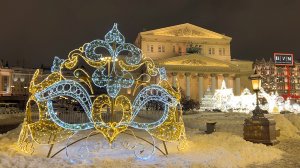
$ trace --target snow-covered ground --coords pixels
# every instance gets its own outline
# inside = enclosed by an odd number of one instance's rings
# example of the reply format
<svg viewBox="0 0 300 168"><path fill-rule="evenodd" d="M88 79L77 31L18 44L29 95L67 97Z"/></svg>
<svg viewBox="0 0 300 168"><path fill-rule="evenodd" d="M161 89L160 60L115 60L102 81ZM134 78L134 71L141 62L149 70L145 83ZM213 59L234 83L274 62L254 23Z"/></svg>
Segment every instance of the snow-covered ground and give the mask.
<svg viewBox="0 0 300 168"><path fill-rule="evenodd" d="M286 115L274 115L278 127L281 131L281 136L279 137L280 143L274 146L267 146L260 144L255 144L246 141L242 139L243 120L250 115L235 113L200 113L198 114L188 115L184 116L188 138L188 147L183 151L178 151L176 147L177 143L167 143L169 154L167 157L161 154L157 151L151 159L145 161L136 159L132 151L125 149L113 149L101 148L100 154L95 155L90 162L80 162L72 163L66 158L64 151L55 157L50 159L46 157L49 146L44 146L37 150L35 155L32 156L18 151L15 146L18 136L20 128L11 131L0 136L0 168L8 167L25 168L36 167L40 168L47 167L101 167L193 167L284 167L300 167L300 138L298 133L300 128L300 116L292 114ZM217 122L217 132L209 135L203 133L205 129L205 122L212 121ZM92 141L105 142L101 136L94 136ZM130 141L130 136L121 136L126 140ZM59 148L54 148L54 152ZM161 143L159 147L163 148Z"/></svg>

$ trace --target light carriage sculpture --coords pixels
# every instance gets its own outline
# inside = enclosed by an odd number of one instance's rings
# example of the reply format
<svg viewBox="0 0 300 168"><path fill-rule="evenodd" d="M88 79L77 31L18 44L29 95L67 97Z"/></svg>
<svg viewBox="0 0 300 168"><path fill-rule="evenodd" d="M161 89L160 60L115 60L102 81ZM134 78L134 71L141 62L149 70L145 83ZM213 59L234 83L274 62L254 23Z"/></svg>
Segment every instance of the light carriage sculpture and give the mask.
<svg viewBox="0 0 300 168"><path fill-rule="evenodd" d="M184 148L186 139L185 131L180 103L180 92L172 87L167 81L167 76L164 68L157 68L152 60L143 56L140 49L129 43L125 43L125 38L119 31L115 23L113 27L105 36L105 40L96 40L85 44L81 47L70 52L67 59L62 59L55 57L52 65L51 72L42 82L38 83L39 69L34 74L29 88L30 96L26 108L26 114L18 142L18 147L23 151L30 153L34 152L34 143L51 145L48 155L49 158L53 145L64 140L68 140L67 146L61 150L65 149L73 143L69 142L71 137L80 131L87 130L91 130L89 136L83 138L88 138L97 134L102 134L109 143L112 145L119 135L129 130L134 137L133 129L143 130L151 135L153 142L146 141L153 145L152 152L147 156L142 155L143 147L139 152L135 152L136 156L142 159L148 159L153 153L155 148L159 149L162 153L168 154L165 143L163 143L166 151L162 152L155 144L154 137L164 142L179 141L179 148ZM83 123L67 123L59 118L53 106L53 100L59 97L69 97L77 101L82 107L87 116L89 122ZM164 104L164 110L161 118L153 122L137 122L135 119L142 109L149 101L156 101ZM122 112L122 117L119 122L113 121L105 122L101 115L105 107L110 107L111 114L118 111L116 109L117 105ZM145 85L136 95L133 102L126 96L120 94L121 89L134 87L133 93L135 93L141 85ZM39 112L39 120L34 122L31 117L31 106L32 102L37 104ZM83 68L76 68L80 59L96 70L90 75ZM93 99L90 95L94 93L93 87L105 88L107 93L99 95ZM74 75L80 82L66 78L62 72L65 69L74 71ZM136 79L131 73L146 66L146 72L140 75ZM107 50L110 56L105 58L102 54L95 53L97 48L101 48ZM149 84L150 78L159 76L160 81L156 84ZM126 51L130 54L123 59L119 58L119 53ZM112 68L105 68L108 64ZM133 149L138 146L132 146Z"/></svg>

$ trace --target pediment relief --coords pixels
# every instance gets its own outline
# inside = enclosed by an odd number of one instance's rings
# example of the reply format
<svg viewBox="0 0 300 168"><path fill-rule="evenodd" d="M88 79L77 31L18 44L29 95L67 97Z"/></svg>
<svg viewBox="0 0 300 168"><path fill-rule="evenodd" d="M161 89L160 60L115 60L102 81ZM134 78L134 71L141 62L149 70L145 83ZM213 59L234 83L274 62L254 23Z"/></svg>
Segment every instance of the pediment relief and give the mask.
<svg viewBox="0 0 300 168"><path fill-rule="evenodd" d="M191 29L191 28L186 27L184 28L180 28L180 29L165 31L155 32L152 34L157 35L171 36L186 37L214 37L210 35L196 30Z"/></svg>
<svg viewBox="0 0 300 168"><path fill-rule="evenodd" d="M208 30L191 24L186 23L188 24L183 24L159 29L151 30L152 31L141 32L145 35L157 35L164 36L183 37L192 37L211 38L222 38L226 37L222 35Z"/></svg>
<svg viewBox="0 0 300 168"><path fill-rule="evenodd" d="M186 59L188 60L184 60L180 63L187 65L207 65L207 63L200 60L194 59Z"/></svg>

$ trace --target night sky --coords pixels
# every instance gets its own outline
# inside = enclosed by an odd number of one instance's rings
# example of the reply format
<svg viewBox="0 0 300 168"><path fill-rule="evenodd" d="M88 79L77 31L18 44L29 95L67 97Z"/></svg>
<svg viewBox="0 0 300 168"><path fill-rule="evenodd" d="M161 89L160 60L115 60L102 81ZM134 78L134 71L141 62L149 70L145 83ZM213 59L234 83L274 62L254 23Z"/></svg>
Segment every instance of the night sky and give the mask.
<svg viewBox="0 0 300 168"><path fill-rule="evenodd" d="M28 67L38 67L42 64L48 65L52 64L53 57L58 56L66 59L68 52L81 46L86 42L89 42L95 39L103 39L106 32L110 30L114 22L119 23L119 28L122 33L126 37L126 41L133 43L138 33L144 30L148 30L170 26L185 23L190 23L229 36L233 38L231 45L232 58L248 60L253 60L263 57L267 59L273 56L273 52L290 52L294 53L296 58L300 60L300 0L222 0L156 0L106 0L108 1L95 0L1 0L0 9L0 19L1 23L0 30L0 58L8 61L10 65L16 65Z"/></svg>

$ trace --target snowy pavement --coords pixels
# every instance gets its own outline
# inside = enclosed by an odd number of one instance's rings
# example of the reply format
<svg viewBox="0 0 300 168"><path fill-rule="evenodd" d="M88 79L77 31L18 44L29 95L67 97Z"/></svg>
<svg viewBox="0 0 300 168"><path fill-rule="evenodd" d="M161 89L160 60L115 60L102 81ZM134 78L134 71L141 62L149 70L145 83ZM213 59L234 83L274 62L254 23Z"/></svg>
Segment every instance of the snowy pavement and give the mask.
<svg viewBox="0 0 300 168"><path fill-rule="evenodd" d="M264 168L299 168L300 166L300 139L298 138L293 138L289 139L281 140L281 142L274 147L284 152L281 158L282 159L275 160L270 163L257 166L258 165L250 165L249 168L255 168L259 167Z"/></svg>
<svg viewBox="0 0 300 168"><path fill-rule="evenodd" d="M135 158L133 151L123 150L102 149L101 153L97 155L89 162L71 164L63 153L51 159L45 157L49 146L44 146L32 156L19 152L15 149L15 143L18 137L19 129L16 129L6 134L0 135L0 168L7 168L13 167L20 168L32 168L61 167L65 168L72 167L78 168L89 167L172 167L300 167L300 138L298 134L300 123L300 115L278 115L274 116L281 131L281 136L279 137L280 143L274 146L267 146L260 144L255 144L243 140L242 135L242 128L243 120L250 115L235 113L202 113L198 114L184 116L184 120L186 124L189 146L183 151L178 151L176 147L177 143L167 143L169 154L167 157L164 156L157 151L151 159L144 161ZM217 122L217 132L209 135L203 134L207 120ZM104 139L100 137L98 140L95 136L95 141L100 141ZM129 137L124 137L125 140Z"/></svg>

